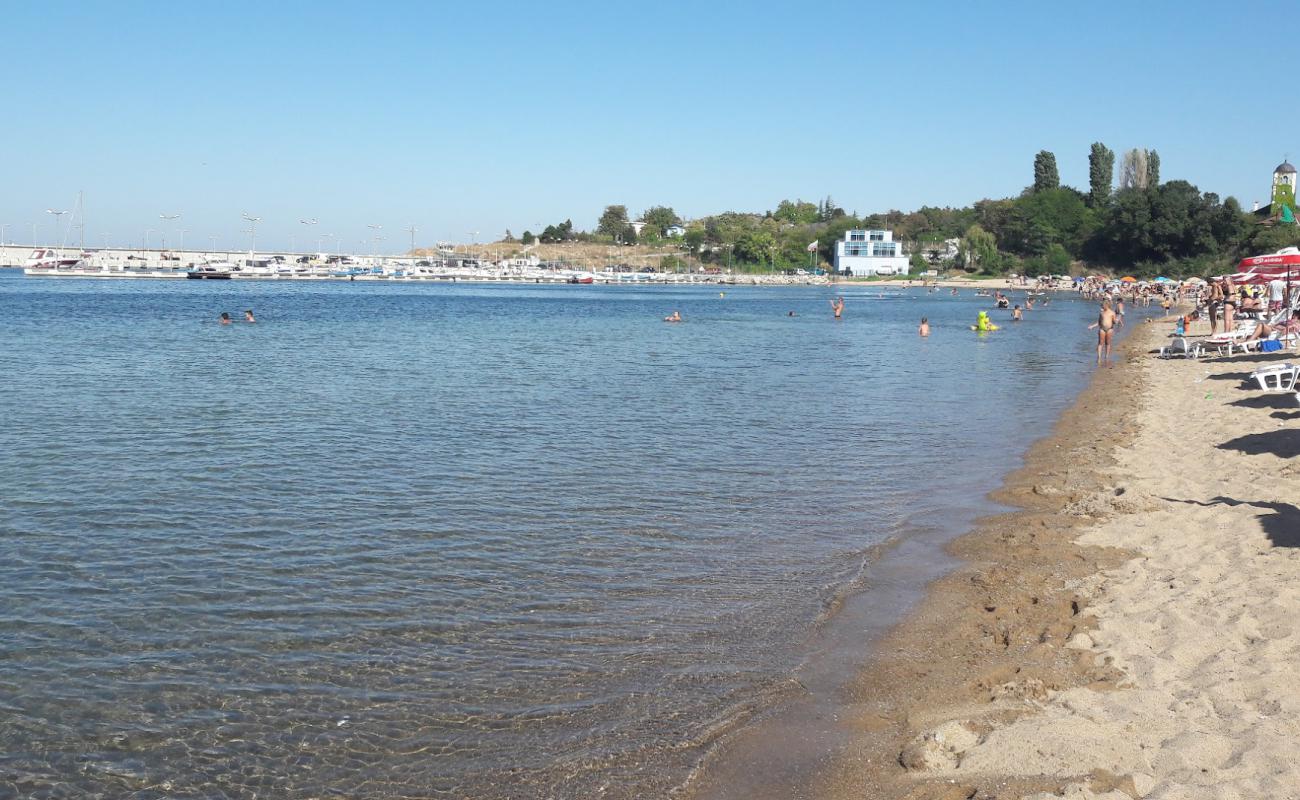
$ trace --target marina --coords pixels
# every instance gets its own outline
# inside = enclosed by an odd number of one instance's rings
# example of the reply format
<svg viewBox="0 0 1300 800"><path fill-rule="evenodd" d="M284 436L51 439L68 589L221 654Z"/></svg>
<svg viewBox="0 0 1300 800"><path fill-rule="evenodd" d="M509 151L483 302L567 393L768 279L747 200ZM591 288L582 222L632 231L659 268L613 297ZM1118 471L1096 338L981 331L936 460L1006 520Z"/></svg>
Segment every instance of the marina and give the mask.
<svg viewBox="0 0 1300 800"><path fill-rule="evenodd" d="M509 282L543 284L694 285L817 285L829 283L827 276L812 274L737 274L714 269L665 271L614 264L601 267L580 266L564 262L546 262L534 257L488 258L440 250L436 256L391 256L280 252L194 251L134 249L87 249L47 246L27 247L0 245L0 266L21 268L26 276L49 278L139 279L196 279L423 282Z"/></svg>

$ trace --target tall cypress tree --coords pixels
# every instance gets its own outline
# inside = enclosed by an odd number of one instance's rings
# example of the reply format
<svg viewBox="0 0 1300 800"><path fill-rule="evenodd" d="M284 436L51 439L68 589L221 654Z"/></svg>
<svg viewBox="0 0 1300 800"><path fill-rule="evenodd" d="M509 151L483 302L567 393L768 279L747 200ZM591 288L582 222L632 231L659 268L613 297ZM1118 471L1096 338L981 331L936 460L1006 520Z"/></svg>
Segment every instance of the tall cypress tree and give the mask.
<svg viewBox="0 0 1300 800"><path fill-rule="evenodd" d="M1033 191L1059 188L1059 175L1054 154L1044 149L1036 155L1034 161L1034 178Z"/></svg>
<svg viewBox="0 0 1300 800"><path fill-rule="evenodd" d="M1159 178L1160 164L1159 154L1154 149L1147 151L1147 179L1146 184L1147 188L1153 189L1158 188L1160 182Z"/></svg>
<svg viewBox="0 0 1300 800"><path fill-rule="evenodd" d="M1090 182L1089 205L1096 209L1102 207L1110 197L1114 168L1115 153L1100 142L1096 142L1091 145L1089 160L1089 177Z"/></svg>

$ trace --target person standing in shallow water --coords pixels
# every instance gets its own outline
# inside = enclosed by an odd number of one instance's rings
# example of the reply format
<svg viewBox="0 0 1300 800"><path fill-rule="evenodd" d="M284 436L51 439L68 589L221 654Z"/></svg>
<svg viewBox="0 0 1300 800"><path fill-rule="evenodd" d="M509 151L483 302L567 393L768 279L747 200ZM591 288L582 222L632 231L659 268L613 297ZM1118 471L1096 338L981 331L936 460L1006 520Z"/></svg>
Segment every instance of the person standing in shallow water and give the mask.
<svg viewBox="0 0 1300 800"><path fill-rule="evenodd" d="M923 317L918 328L918 334L923 337L928 337L930 333L930 328L927 317Z"/></svg>
<svg viewBox="0 0 1300 800"><path fill-rule="evenodd" d="M251 309L244 311L245 322L250 323L255 323L256 320Z"/></svg>
<svg viewBox="0 0 1300 800"><path fill-rule="evenodd" d="M1104 352L1105 363L1109 364L1111 352L1111 347L1113 332L1116 322L1116 315L1111 306L1110 301L1106 300L1102 303L1097 322L1087 327L1091 329L1098 328L1097 365L1102 365Z"/></svg>
<svg viewBox="0 0 1300 800"><path fill-rule="evenodd" d="M228 312L221 312L219 319L219 324L224 325L229 325L232 321Z"/></svg>
<svg viewBox="0 0 1300 800"><path fill-rule="evenodd" d="M833 315L836 320L842 319L842 314L844 307L844 300L842 296L838 296L830 303L833 311Z"/></svg>

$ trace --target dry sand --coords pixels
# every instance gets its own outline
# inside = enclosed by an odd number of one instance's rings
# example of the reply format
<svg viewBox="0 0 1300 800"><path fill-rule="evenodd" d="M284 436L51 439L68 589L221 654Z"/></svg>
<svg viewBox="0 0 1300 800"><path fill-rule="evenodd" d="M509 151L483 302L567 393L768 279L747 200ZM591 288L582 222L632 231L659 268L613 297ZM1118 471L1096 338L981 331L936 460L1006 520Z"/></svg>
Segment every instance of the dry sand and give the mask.
<svg viewBox="0 0 1300 800"><path fill-rule="evenodd" d="M1099 375L1049 438L1034 447L1023 470L1010 477L999 498L1024 510L993 518L952 546L969 565L936 583L921 608L883 642L855 686L849 706L857 732L855 746L820 789L827 798L935 800L966 798L1291 798L1300 796L1300 540L1300 413L1294 396L1242 389L1242 380L1254 367L1296 358L1293 352L1209 362L1156 360L1149 355L1170 325L1156 323L1134 333L1124 347L1124 363Z"/></svg>

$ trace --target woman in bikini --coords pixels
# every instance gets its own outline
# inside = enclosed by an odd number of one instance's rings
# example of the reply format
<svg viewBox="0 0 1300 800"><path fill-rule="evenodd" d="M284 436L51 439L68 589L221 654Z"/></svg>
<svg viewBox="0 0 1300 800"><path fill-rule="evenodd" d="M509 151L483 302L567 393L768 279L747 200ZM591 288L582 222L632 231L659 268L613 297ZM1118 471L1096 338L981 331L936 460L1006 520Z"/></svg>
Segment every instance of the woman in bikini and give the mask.
<svg viewBox="0 0 1300 800"><path fill-rule="evenodd" d="M1210 333L1211 337L1217 333L1219 312L1223 297L1221 284L1218 280L1214 280L1210 285L1207 307L1211 328Z"/></svg>
<svg viewBox="0 0 1300 800"><path fill-rule="evenodd" d="M1230 277L1225 276L1222 281L1224 334L1230 334L1234 329L1234 318L1238 302L1234 285Z"/></svg>

